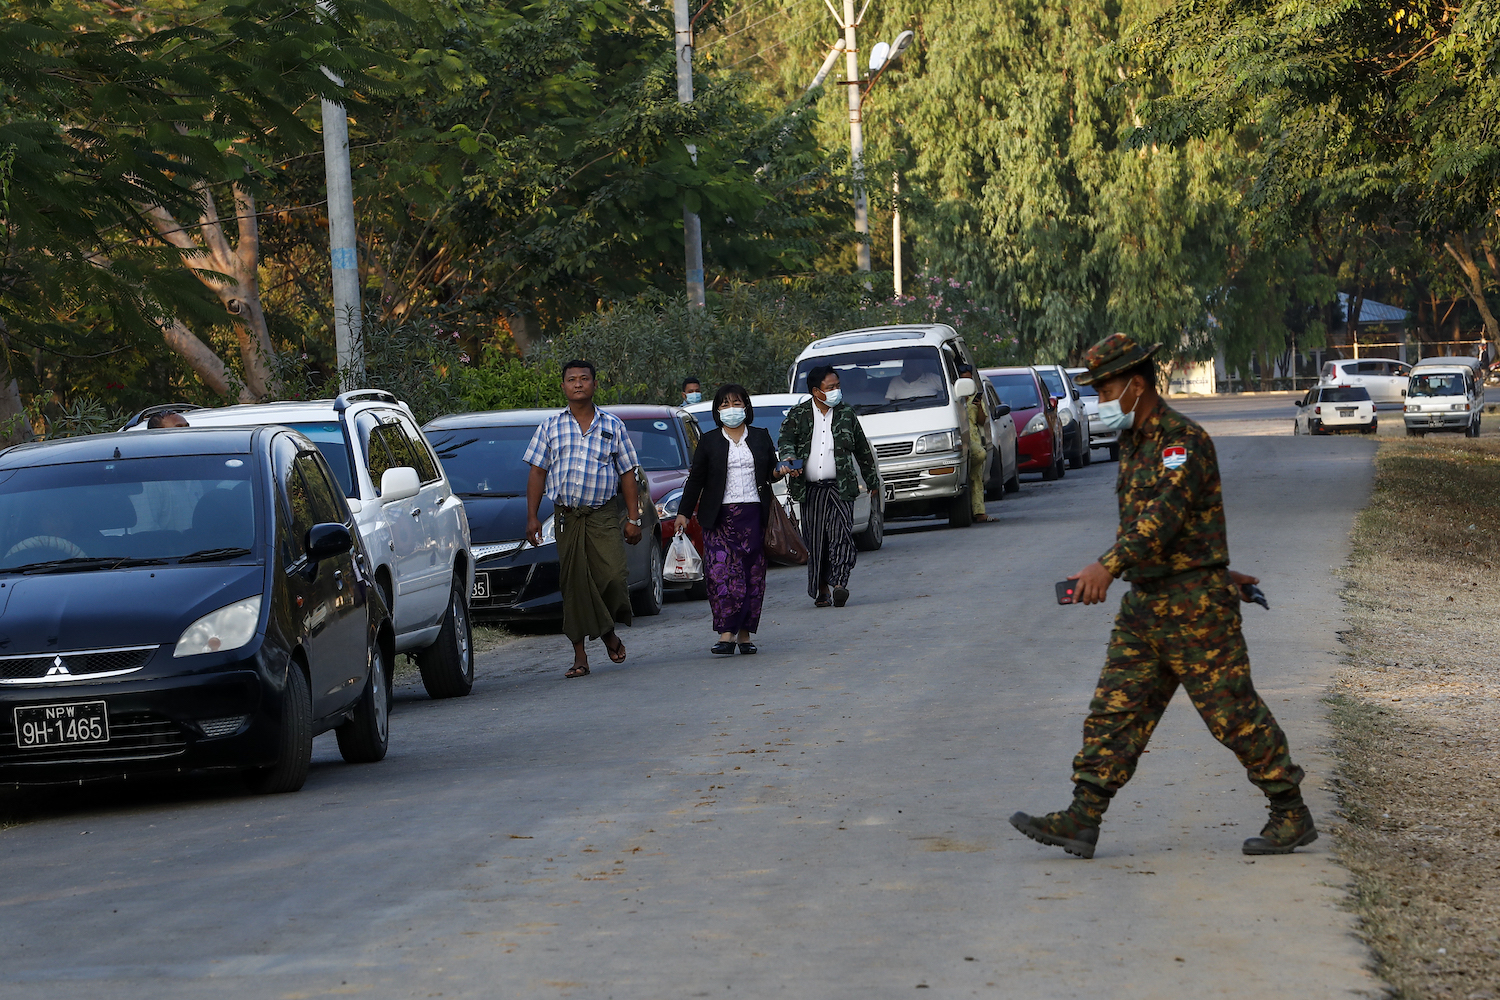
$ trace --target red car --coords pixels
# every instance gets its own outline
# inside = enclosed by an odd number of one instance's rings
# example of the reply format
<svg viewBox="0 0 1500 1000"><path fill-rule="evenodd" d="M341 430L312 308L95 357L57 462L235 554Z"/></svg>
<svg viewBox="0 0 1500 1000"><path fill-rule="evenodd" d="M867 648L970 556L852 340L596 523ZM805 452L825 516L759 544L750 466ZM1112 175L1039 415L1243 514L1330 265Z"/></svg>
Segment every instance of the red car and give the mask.
<svg viewBox="0 0 1500 1000"><path fill-rule="evenodd" d="M651 499L656 505L661 524L663 552L668 550L675 535L676 504L680 497L699 438L699 425L693 416L680 407L664 405L617 405L603 408L624 422L644 473L651 485ZM703 554L702 530L694 516L685 531L699 553ZM701 583L689 587L694 596L706 599L706 591ZM669 578L664 585L670 589L674 584Z"/></svg>
<svg viewBox="0 0 1500 1000"><path fill-rule="evenodd" d="M980 374L989 379L994 386L1002 402L1009 406L1017 429L1017 472L1039 472L1046 481L1060 479L1066 472L1062 428L1055 401L1036 370L1030 366L984 369Z"/></svg>

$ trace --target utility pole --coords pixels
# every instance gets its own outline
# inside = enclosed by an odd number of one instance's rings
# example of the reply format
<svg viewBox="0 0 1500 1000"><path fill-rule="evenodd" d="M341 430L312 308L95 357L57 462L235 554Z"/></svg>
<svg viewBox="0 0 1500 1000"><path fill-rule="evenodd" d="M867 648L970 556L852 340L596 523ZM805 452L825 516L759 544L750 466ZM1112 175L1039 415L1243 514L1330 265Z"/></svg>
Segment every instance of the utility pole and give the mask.
<svg viewBox="0 0 1500 1000"><path fill-rule="evenodd" d="M341 376L347 372L354 383L363 383L365 374L356 231L348 141L348 116L343 105L323 99L321 106L325 155L326 188L329 225L337 365ZM343 80L324 67L323 73L338 86L343 86ZM327 10L327 0L319 0L319 8ZM355 386L340 386L344 391Z"/></svg>
<svg viewBox="0 0 1500 1000"><path fill-rule="evenodd" d="M705 277L703 264L701 226L698 215L689 210L685 200L683 211L687 290L689 307L693 309L703 309L706 304ZM691 104L693 100L692 50L692 28L687 0L674 0L677 89L679 102L683 104ZM694 164L697 160L696 146L688 143L687 147Z"/></svg>
<svg viewBox="0 0 1500 1000"><path fill-rule="evenodd" d="M868 238L869 230L867 196L864 188L863 161L861 70L859 62L856 37L857 24L870 4L868 0L857 18L853 0L843 0L844 15L842 21L845 33L845 47L850 129L851 169L854 188L855 227L860 239L857 249L858 269L863 272L871 271L871 258Z"/></svg>

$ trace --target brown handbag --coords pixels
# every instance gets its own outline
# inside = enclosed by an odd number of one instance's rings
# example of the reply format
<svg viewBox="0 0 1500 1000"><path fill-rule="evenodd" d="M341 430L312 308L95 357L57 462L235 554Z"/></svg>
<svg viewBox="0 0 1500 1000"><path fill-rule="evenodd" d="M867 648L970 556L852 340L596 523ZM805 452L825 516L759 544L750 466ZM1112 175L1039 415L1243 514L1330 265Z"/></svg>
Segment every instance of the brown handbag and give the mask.
<svg viewBox="0 0 1500 1000"><path fill-rule="evenodd" d="M781 565L805 565L808 560L808 552L802 538L796 515L791 509L789 499L786 507L772 499L763 538L763 546L768 559Z"/></svg>

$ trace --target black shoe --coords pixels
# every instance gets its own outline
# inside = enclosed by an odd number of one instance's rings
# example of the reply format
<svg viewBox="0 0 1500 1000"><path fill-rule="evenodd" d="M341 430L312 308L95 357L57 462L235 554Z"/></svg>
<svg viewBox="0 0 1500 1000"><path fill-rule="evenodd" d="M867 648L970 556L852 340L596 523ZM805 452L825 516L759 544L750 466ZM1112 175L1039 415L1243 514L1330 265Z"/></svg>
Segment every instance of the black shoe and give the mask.
<svg viewBox="0 0 1500 1000"><path fill-rule="evenodd" d="M834 606L840 608L844 607L848 600L849 596L849 592L847 588L843 587L834 587L832 593Z"/></svg>
<svg viewBox="0 0 1500 1000"><path fill-rule="evenodd" d="M731 641L719 641L712 646L710 652L717 655L733 654L737 645Z"/></svg>
<svg viewBox="0 0 1500 1000"><path fill-rule="evenodd" d="M745 655L754 654L758 652L756 645L752 642L742 642L738 644L739 653Z"/></svg>
<svg viewBox="0 0 1500 1000"><path fill-rule="evenodd" d="M1247 855L1275 855L1292 853L1294 849L1314 842L1318 836L1310 812L1305 805L1300 804L1290 809L1271 808L1270 817L1260 836L1246 839L1242 846L1242 852Z"/></svg>
<svg viewBox="0 0 1500 1000"><path fill-rule="evenodd" d="M1065 852L1086 859L1093 859L1099 834L1098 827L1083 825L1067 811L1063 811L1035 818L1020 811L1012 815L1009 821L1017 830L1032 839L1044 844L1061 847Z"/></svg>

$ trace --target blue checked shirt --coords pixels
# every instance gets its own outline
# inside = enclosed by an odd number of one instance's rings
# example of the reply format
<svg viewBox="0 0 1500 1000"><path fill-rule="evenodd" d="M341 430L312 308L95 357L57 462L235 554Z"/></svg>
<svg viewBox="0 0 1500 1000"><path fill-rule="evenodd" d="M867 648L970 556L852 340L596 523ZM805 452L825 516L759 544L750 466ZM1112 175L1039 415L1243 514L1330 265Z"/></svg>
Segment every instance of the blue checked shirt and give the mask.
<svg viewBox="0 0 1500 1000"><path fill-rule="evenodd" d="M567 507L597 507L612 499L618 491L620 476L632 471L640 463L625 426L619 418L598 409L587 432L583 432L569 410L565 409L539 425L523 458L523 462L548 472L544 494L556 504Z"/></svg>

